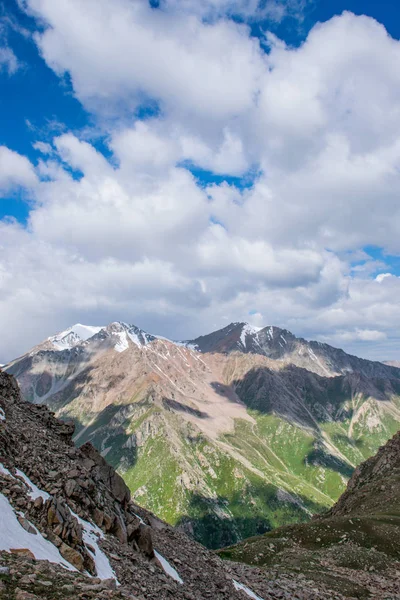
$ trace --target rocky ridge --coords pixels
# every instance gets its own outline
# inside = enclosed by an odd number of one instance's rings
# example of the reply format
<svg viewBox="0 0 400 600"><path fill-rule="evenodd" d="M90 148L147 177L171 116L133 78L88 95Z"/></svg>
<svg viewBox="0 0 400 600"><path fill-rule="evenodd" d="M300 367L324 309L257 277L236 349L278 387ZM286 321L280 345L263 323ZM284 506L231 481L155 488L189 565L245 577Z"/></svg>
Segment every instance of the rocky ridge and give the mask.
<svg viewBox="0 0 400 600"><path fill-rule="evenodd" d="M400 379L400 372L399 365L367 360L348 354L342 350L317 341L308 341L302 338L298 338L289 331L275 326L255 327L243 322L237 322L229 325L222 329L189 341L188 344L202 353L229 353L237 351L265 356L271 359L300 367L323 376L343 375L354 372L359 373L367 377L378 377L384 379Z"/></svg>
<svg viewBox="0 0 400 600"><path fill-rule="evenodd" d="M90 444L78 449L72 444L73 425L57 420L47 407L29 404L21 399L15 379L0 371L0 492L2 528L0 539L0 597L22 600L69 598L91 599L112 598L129 598L133 600L160 600L174 598L185 600L258 598L341 599L341 594L329 595L323 586L310 585L306 579L290 575L275 575L272 581L262 570L222 561L214 554L132 502L129 491L123 481Z"/></svg>

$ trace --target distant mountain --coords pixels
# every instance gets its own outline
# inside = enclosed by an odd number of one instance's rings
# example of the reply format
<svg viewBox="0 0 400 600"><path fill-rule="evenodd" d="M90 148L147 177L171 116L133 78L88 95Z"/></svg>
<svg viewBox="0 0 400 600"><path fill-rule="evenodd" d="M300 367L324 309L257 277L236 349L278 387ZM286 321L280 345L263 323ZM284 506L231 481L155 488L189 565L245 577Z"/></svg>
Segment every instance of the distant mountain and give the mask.
<svg viewBox="0 0 400 600"><path fill-rule="evenodd" d="M329 508L339 496L356 466L370 456L400 428L400 369L357 358L325 345L305 341L275 327L256 330L243 322L195 340L177 343L148 333L133 325L115 322L103 327L76 325L46 340L7 366L6 371L16 376L24 397L35 404L45 403L61 418L74 420L76 427L74 440L79 446L90 440L124 478L137 501L170 523L178 525L206 545L217 548L285 523L309 519L311 514Z"/></svg>
<svg viewBox="0 0 400 600"><path fill-rule="evenodd" d="M233 323L222 329L187 342L194 348L202 352L230 353L237 351L248 353L260 354L272 359L286 362L306 369L324 376L329 376L357 372L368 377L393 378L400 379L400 368L392 368L389 363L382 363L363 359L347 354L342 350L323 343L298 338L289 331L273 326L258 328L252 326L247 323L240 322ZM395 363L393 367L399 367Z"/></svg>
<svg viewBox="0 0 400 600"><path fill-rule="evenodd" d="M115 322L105 326L89 326L80 324L76 324L66 330L48 338L33 349L34 353L43 350L70 350L77 346L83 346L85 342L96 343L94 342L107 340L112 344L114 339L114 348L117 352L121 352L128 348L129 340L134 344L140 347L145 345L156 339L156 337L147 333L134 325L129 325L122 322Z"/></svg>
<svg viewBox="0 0 400 600"><path fill-rule="evenodd" d="M390 361L383 361L383 364L391 366L398 368L400 368L400 361L392 360Z"/></svg>
<svg viewBox="0 0 400 600"><path fill-rule="evenodd" d="M345 492L331 510L308 523L283 527L259 537L255 537L230 548L222 549L219 553L222 557L262 567L268 571L284 573L301 572L305 579L318 585L322 582L332 590L332 595L339 592L352 598L373 598L394 599L400 597L400 583L398 567L400 559L400 431L380 449L376 455L361 464L352 475Z"/></svg>

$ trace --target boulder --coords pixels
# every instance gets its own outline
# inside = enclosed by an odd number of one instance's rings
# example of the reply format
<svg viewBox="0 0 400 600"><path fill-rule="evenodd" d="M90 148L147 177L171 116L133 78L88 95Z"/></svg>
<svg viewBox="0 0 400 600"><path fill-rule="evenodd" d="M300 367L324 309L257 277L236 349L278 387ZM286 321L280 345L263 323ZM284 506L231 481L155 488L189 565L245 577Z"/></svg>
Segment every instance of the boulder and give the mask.
<svg viewBox="0 0 400 600"><path fill-rule="evenodd" d="M82 571L84 566L84 559L82 555L76 550L64 543L62 543L59 549L60 553L66 561L67 561L73 566L80 571Z"/></svg>

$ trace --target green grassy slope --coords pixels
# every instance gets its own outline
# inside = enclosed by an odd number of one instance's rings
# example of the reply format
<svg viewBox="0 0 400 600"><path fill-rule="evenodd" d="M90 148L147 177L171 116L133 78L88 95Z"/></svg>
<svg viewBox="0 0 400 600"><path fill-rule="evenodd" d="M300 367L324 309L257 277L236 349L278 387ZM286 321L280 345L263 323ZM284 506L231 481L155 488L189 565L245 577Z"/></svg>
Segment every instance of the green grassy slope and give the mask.
<svg viewBox="0 0 400 600"><path fill-rule="evenodd" d="M346 490L332 510L309 523L285 526L260 536L250 538L236 545L219 551L220 557L283 572L301 571L307 579L326 582L332 588L357 598L368 598L377 597L382 575L393 583L384 582L383 590L387 589L387 598L392 598L391 591L400 592L399 574L400 556L400 431L373 457L361 465L354 474ZM367 574L377 574L377 578L372 580Z"/></svg>
<svg viewBox="0 0 400 600"><path fill-rule="evenodd" d="M211 440L176 413L165 409L163 405L142 397L122 406L112 405L97 415L83 414L83 403L78 400L71 403L63 413L78 421L78 444L90 441L103 452L109 462L123 475L137 502L172 524L181 526L207 546L214 548L232 544L244 538L263 533L281 525L306 521L314 514L328 509L342 493L354 468L392 434L399 424L389 412L380 411L378 420L374 401L365 401L365 418L352 426L353 437L349 437L351 414L340 420L326 419L313 429L292 423L280 415L248 409L254 423L236 419L234 431Z"/></svg>

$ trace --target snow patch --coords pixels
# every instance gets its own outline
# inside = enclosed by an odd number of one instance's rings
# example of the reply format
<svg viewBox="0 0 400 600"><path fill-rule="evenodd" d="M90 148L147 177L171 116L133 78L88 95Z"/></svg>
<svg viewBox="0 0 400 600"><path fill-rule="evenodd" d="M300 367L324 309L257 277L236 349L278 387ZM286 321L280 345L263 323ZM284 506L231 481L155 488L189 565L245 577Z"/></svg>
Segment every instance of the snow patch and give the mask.
<svg viewBox="0 0 400 600"><path fill-rule="evenodd" d="M130 339L136 346L141 347L142 345L138 336L133 330L129 331L128 330L127 334Z"/></svg>
<svg viewBox="0 0 400 600"><path fill-rule="evenodd" d="M155 550L154 551L155 555L161 564L162 567L166 574L167 574L180 584L183 584L183 581L177 572L163 556Z"/></svg>
<svg viewBox="0 0 400 600"><path fill-rule="evenodd" d="M0 493L0 549L8 552L12 549L29 549L33 554L37 560L47 560L53 563L59 564L71 571L77 571L73 566L63 559L57 548L47 540L32 526L35 530L36 534L27 532L20 524L7 498Z"/></svg>
<svg viewBox="0 0 400 600"><path fill-rule="evenodd" d="M254 335L255 336L257 341L257 336L258 332L263 328L259 327L256 327L252 326L248 323L244 323L240 337L240 340L244 348L246 347L246 336L250 336Z"/></svg>
<svg viewBox="0 0 400 600"><path fill-rule="evenodd" d="M10 476L14 478L13 476L8 469L4 467L2 463L0 463L0 472L1 474Z"/></svg>
<svg viewBox="0 0 400 600"><path fill-rule="evenodd" d="M87 550L93 559L95 563L97 576L101 579L115 579L119 586L119 583L107 557L98 544L99 539L104 539L104 532L98 527L81 518L70 509L71 514L77 519L82 528L82 537L86 545L89 545L94 548L95 552L93 553L88 546Z"/></svg>
<svg viewBox="0 0 400 600"><path fill-rule="evenodd" d="M58 350L70 349L76 345L92 337L101 331L105 327L89 326L83 325L78 323L74 325L66 330L48 338L48 341L52 342L53 346Z"/></svg>
<svg viewBox="0 0 400 600"><path fill-rule="evenodd" d="M0 410L0 421L5 421L6 419L5 413L3 409L1 407Z"/></svg>
<svg viewBox="0 0 400 600"><path fill-rule="evenodd" d="M245 592L248 596L254 600L263 600L263 599L250 590L248 587L240 583L233 579L233 583L236 590Z"/></svg>
<svg viewBox="0 0 400 600"><path fill-rule="evenodd" d="M40 497L45 501L51 497L48 493L39 489L23 472L16 468L16 474L23 479L30 491L28 494L32 500L34 500Z"/></svg>
<svg viewBox="0 0 400 600"><path fill-rule="evenodd" d="M125 331L123 332L115 332L114 335L118 337L118 340L114 347L115 350L120 353L124 352L129 346L126 332Z"/></svg>
<svg viewBox="0 0 400 600"><path fill-rule="evenodd" d="M144 525L146 525L146 524L142 518L138 515L135 512L134 515L138 518L140 523Z"/></svg>

